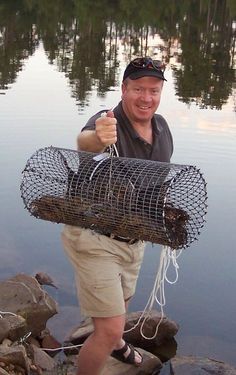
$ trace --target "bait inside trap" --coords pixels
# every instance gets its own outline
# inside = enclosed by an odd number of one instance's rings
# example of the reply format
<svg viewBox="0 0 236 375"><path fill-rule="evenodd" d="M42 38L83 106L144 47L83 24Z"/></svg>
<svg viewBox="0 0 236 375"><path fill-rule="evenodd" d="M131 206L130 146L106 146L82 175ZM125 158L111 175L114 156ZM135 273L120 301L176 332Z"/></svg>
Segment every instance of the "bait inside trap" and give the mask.
<svg viewBox="0 0 236 375"><path fill-rule="evenodd" d="M23 172L23 177L21 185L21 194L26 207L32 215L38 218L58 223L63 223L93 229L101 233L143 240L168 246L174 249L186 248L197 238L204 223L207 204L206 183L199 169L193 166L181 165L120 157L112 157L108 154L97 154L58 148L50 146L39 150L29 159Z"/></svg>

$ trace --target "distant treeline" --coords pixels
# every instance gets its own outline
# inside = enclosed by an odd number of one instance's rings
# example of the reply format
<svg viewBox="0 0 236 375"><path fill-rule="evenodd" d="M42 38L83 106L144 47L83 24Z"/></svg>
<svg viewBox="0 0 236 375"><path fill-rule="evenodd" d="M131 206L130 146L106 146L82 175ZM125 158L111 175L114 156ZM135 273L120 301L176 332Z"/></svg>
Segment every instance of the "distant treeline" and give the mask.
<svg viewBox="0 0 236 375"><path fill-rule="evenodd" d="M77 100L80 106L85 106L92 88L96 87L98 95L102 95L112 87L117 85L119 66L118 52L122 46L127 58L139 55L156 55L172 65L175 77L175 86L177 97L186 103L195 102L202 107L221 108L231 93L235 79L234 72L236 1L232 0L164 0L141 0L100 0L96 2L89 0L0 0L0 89L7 89L15 80L25 61L35 50L42 41L50 63L54 63L68 77L72 90L72 94ZM150 45L150 38L155 35L159 35L162 41L158 46Z"/></svg>

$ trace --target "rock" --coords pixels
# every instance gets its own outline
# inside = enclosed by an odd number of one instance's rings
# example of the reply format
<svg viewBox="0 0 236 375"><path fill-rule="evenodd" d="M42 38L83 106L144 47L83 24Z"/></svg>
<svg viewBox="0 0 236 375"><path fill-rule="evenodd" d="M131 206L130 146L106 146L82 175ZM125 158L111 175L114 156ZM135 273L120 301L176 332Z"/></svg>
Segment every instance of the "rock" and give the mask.
<svg viewBox="0 0 236 375"><path fill-rule="evenodd" d="M26 321L23 317L19 315L13 316L12 315L7 317L9 324L10 328L9 326L8 338L12 341L16 341L23 337L28 331L27 329L27 325Z"/></svg>
<svg viewBox="0 0 236 375"><path fill-rule="evenodd" d="M46 353L41 349L33 345L31 345L31 347L33 355L33 362L37 369L39 367L44 373L44 371L48 371L50 372L54 370L55 370L56 366L57 366L56 361L52 358Z"/></svg>
<svg viewBox="0 0 236 375"><path fill-rule="evenodd" d="M49 333L46 335L44 335L44 336L41 343L42 348L52 357L53 357L61 350L48 351L45 349L56 349L61 347L62 345L58 342L54 336Z"/></svg>
<svg viewBox="0 0 236 375"><path fill-rule="evenodd" d="M15 316L9 314L7 315L6 313L5 317L0 319L0 343L5 339L3 338L8 338L13 341L17 341L18 340L25 335L27 331L27 327L25 319L19 315L15 315Z"/></svg>
<svg viewBox="0 0 236 375"><path fill-rule="evenodd" d="M2 368L0 366L0 375L9 375L9 372L8 372Z"/></svg>
<svg viewBox="0 0 236 375"><path fill-rule="evenodd" d="M162 362L166 362L172 358L175 357L177 350L177 343L174 337L170 339L165 341L162 345L158 346L153 346L148 349L153 354L157 356Z"/></svg>
<svg viewBox="0 0 236 375"><path fill-rule="evenodd" d="M40 348L41 346L39 341L37 341L39 340L31 336L27 339L27 343L30 344L31 344Z"/></svg>
<svg viewBox="0 0 236 375"><path fill-rule="evenodd" d="M3 340L1 346L5 346L8 347L12 345L12 341L11 340L6 338L6 339Z"/></svg>
<svg viewBox="0 0 236 375"><path fill-rule="evenodd" d="M0 345L0 361L10 365L18 366L24 369L27 373L29 372L29 368L30 366L26 351L23 345L12 346L8 347L6 346Z"/></svg>
<svg viewBox="0 0 236 375"><path fill-rule="evenodd" d="M166 341L174 337L178 331L178 326L175 322L170 320L165 316L164 316L162 321L155 336L156 328L161 318L161 313L157 311L153 310L149 313L149 318L145 322L142 329L143 334L147 337L154 337L153 339L146 339L140 334L140 329L142 322L134 329L124 334L124 339L134 345L139 346L143 348L148 348L151 346L158 346L162 344ZM126 320L125 331L127 331L136 325L139 319L142 312L129 313Z"/></svg>
<svg viewBox="0 0 236 375"><path fill-rule="evenodd" d="M30 331L33 336L37 336L45 328L48 319L57 313L57 306L55 301L42 289L37 281L32 277L23 274L19 274L14 277L0 283L0 290L1 310L5 311L9 311L25 318L27 325L27 330Z"/></svg>
<svg viewBox="0 0 236 375"><path fill-rule="evenodd" d="M7 319L5 318L0 318L0 344L6 337L7 339L8 335L10 329L10 325Z"/></svg>
<svg viewBox="0 0 236 375"><path fill-rule="evenodd" d="M172 372L176 375L210 375L208 374L215 375L236 375L236 368L233 367L223 362L208 358L195 357L189 356L177 356L171 360L172 368Z"/></svg>
<svg viewBox="0 0 236 375"><path fill-rule="evenodd" d="M136 366L123 363L111 357L110 356L105 367L101 374L102 375L128 375L126 374L133 375L137 375L152 374L155 370L159 370L162 368L162 364L160 360L157 357L150 353L142 349L138 348L137 348L142 355L143 357L143 362L141 366L137 367Z"/></svg>

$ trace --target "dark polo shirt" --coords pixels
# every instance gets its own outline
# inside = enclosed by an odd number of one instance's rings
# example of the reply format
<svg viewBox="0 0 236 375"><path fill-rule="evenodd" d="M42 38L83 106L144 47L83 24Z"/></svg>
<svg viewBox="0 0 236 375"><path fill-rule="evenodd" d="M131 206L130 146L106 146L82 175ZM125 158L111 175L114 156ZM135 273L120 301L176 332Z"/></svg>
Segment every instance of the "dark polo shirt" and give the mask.
<svg viewBox="0 0 236 375"><path fill-rule="evenodd" d="M116 146L120 157L125 157L154 160L164 162L169 162L173 152L173 141L171 133L167 123L161 115L157 114L156 113L152 119L153 135L153 143L152 145L148 143L141 137L138 134L133 127L123 110L121 101L113 111L117 121L117 141ZM95 120L100 117L104 110L99 112L90 118L82 131L87 130L95 130Z"/></svg>

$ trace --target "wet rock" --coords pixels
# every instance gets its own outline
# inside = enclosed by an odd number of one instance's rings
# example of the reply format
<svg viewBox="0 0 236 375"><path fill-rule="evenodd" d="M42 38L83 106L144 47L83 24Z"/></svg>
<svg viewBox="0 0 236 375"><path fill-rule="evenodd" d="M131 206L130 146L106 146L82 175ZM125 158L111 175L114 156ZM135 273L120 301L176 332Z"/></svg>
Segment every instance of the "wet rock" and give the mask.
<svg viewBox="0 0 236 375"><path fill-rule="evenodd" d="M24 369L27 373L29 372L30 364L26 351L23 345L18 345L9 347L5 345L0 345L0 362L3 362L10 365L17 366L18 366Z"/></svg>
<svg viewBox="0 0 236 375"><path fill-rule="evenodd" d="M16 341L23 337L27 332L27 325L26 321L22 316L18 315L14 316L8 316L7 318L9 323L9 327L8 338L13 341Z"/></svg>
<svg viewBox="0 0 236 375"><path fill-rule="evenodd" d="M151 346L159 346L168 340L174 337L178 331L178 326L175 322L170 320L165 316L163 318L161 322L156 335L155 334L157 325L159 324L161 317L161 313L155 310L152 310L148 318L145 322L142 328L142 332L144 336L149 338L153 337L153 339L147 339L143 337L140 331L142 320L134 330L132 328L136 325L139 319L142 312L136 312L128 314L126 321L125 331L131 329L131 331L124 334L124 339L134 345L139 346L143 348L148 348Z"/></svg>
<svg viewBox="0 0 236 375"><path fill-rule="evenodd" d="M60 342L48 331L50 330L44 330L44 332L45 333L41 334L41 347L52 357L54 357L59 351L60 353L60 349L58 350L54 350L61 347L62 346ZM45 350L48 349L49 349L49 351ZM53 349L53 351L50 350Z"/></svg>
<svg viewBox="0 0 236 375"><path fill-rule="evenodd" d="M215 375L236 375L236 368L233 367L223 362L216 360L208 358L195 357L189 356L179 356L171 359L172 368L172 372L176 375L210 375L208 374Z"/></svg>
<svg viewBox="0 0 236 375"><path fill-rule="evenodd" d="M10 329L10 325L7 319L5 318L0 318L0 344L6 337L7 339L8 335Z"/></svg>
<svg viewBox="0 0 236 375"><path fill-rule="evenodd" d="M13 341L19 340L19 339L25 335L27 331L27 327L26 322L24 318L18 315L12 316L14 315L5 315L5 317L0 319L0 343L6 338L8 338Z"/></svg>
<svg viewBox="0 0 236 375"><path fill-rule="evenodd" d="M55 370L57 366L56 361L52 358L43 350L33 345L32 344L31 348L33 355L33 362L36 367L36 368L40 368L44 373L44 371L48 371L50 372Z"/></svg>
<svg viewBox="0 0 236 375"><path fill-rule="evenodd" d="M39 335L42 330L45 329L46 325L48 319L57 313L57 306L55 301L45 292L34 278L23 274L19 274L14 277L0 283L0 290L1 310L5 311L9 311L25 318L27 325L27 330L31 332L33 336Z"/></svg>
<svg viewBox="0 0 236 375"><path fill-rule="evenodd" d="M152 374L155 370L159 370L162 368L162 364L160 360L157 357L150 353L140 348L138 348L139 352L142 354L143 358L143 362L142 362L141 366L137 367L136 366L123 363L111 357L110 356L105 367L101 375L128 375L126 374L133 375L137 375Z"/></svg>
<svg viewBox="0 0 236 375"><path fill-rule="evenodd" d="M0 348L2 346L6 346L7 347L11 346L13 342L9 339L7 339L7 338L3 340L1 345Z"/></svg>
<svg viewBox="0 0 236 375"><path fill-rule="evenodd" d="M31 336L27 339L27 343L30 344L31 344L40 348L41 346L39 341L37 341L39 340Z"/></svg>

